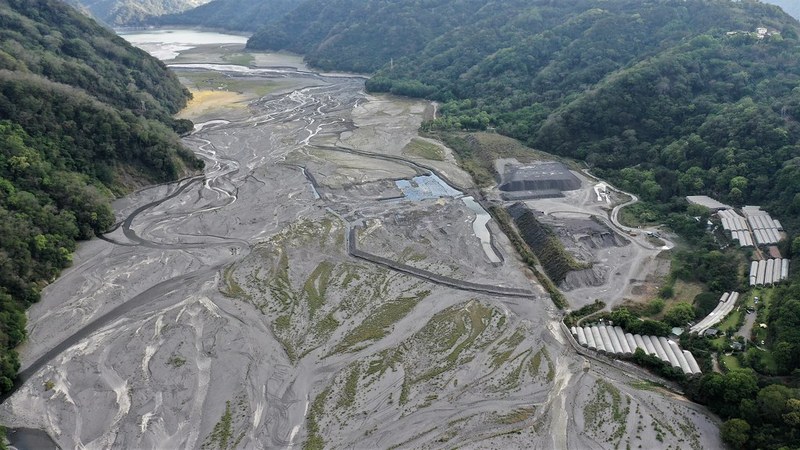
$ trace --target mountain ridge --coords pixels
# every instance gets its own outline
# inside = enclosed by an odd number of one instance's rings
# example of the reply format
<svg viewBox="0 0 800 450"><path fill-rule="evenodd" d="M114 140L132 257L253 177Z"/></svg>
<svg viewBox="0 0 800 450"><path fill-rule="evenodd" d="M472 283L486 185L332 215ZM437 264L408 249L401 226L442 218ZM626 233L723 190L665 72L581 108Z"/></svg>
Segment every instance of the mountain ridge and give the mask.
<svg viewBox="0 0 800 450"><path fill-rule="evenodd" d="M64 3L56 0L0 0L0 392L10 391L20 360L13 349L25 339L25 307L38 300L41 289L69 265L77 242L103 232L115 221L109 199L127 191L131 173L142 183L168 181L202 167L202 162L180 144L177 133L191 130L191 122L171 118L191 96L163 64Z"/></svg>
<svg viewBox="0 0 800 450"><path fill-rule="evenodd" d="M141 24L153 26L194 26L235 31L255 31L267 23L279 20L287 13L295 8L302 0L215 0L187 11L142 19Z"/></svg>
<svg viewBox="0 0 800 450"><path fill-rule="evenodd" d="M148 17L180 12L195 8L210 0L64 0L86 14L112 27L138 24L144 19Z"/></svg>

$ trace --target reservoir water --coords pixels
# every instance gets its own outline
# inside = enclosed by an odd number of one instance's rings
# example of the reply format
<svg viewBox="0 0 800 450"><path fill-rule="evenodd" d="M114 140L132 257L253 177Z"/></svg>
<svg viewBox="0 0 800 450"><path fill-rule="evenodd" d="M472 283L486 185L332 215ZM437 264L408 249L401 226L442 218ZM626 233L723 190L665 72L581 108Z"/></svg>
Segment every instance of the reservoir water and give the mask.
<svg viewBox="0 0 800 450"><path fill-rule="evenodd" d="M207 44L246 44L248 36L187 29L158 29L156 30L116 31L120 36L135 46L141 48L160 60L165 61L174 59L183 51Z"/></svg>

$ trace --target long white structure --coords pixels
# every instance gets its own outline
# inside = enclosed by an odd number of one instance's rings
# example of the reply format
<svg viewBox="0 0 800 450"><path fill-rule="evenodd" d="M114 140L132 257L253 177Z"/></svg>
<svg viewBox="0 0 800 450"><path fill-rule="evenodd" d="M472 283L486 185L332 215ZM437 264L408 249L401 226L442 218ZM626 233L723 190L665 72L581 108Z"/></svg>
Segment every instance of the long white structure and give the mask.
<svg viewBox="0 0 800 450"><path fill-rule="evenodd" d="M612 342L609 335L608 331L605 326L598 327L603 344L607 353L616 353Z"/></svg>
<svg viewBox="0 0 800 450"><path fill-rule="evenodd" d="M777 258L766 260L754 261L751 263L750 276L750 286L756 286L768 285L777 283L788 278L789 260Z"/></svg>
<svg viewBox="0 0 800 450"><path fill-rule="evenodd" d="M643 341L645 345L645 349L648 354L658 356L658 353L657 353L653 344L652 341L649 336L642 336Z"/></svg>
<svg viewBox="0 0 800 450"><path fill-rule="evenodd" d="M588 344L583 328L580 328L572 327L573 331L573 334L577 336L577 339L580 345L585 347L589 345Z"/></svg>
<svg viewBox="0 0 800 450"><path fill-rule="evenodd" d="M690 328L690 332L694 332L700 334L704 333L708 329L720 322L732 311L739 296L739 292L734 292L730 293L724 293L720 298L719 302L712 312L696 324Z"/></svg>
<svg viewBox="0 0 800 450"><path fill-rule="evenodd" d="M669 359L659 340L656 336L649 336L656 353L656 356L663 361L669 362Z"/></svg>
<svg viewBox="0 0 800 450"><path fill-rule="evenodd" d="M581 328L584 332L587 343L588 348L592 349L593 350L597 350L597 348L592 331L588 328L585 328L581 327Z"/></svg>
<svg viewBox="0 0 800 450"><path fill-rule="evenodd" d="M678 362L679 366L683 371L685 373L692 373L692 369L691 369L685 356L683 352L675 342L670 339L668 342Z"/></svg>
<svg viewBox="0 0 800 450"><path fill-rule="evenodd" d="M780 232L783 228L780 223L772 219L770 215L766 212L761 210L759 206L744 206L742 211L756 239L756 243L760 245L775 244L781 240Z"/></svg>
<svg viewBox="0 0 800 450"><path fill-rule="evenodd" d="M574 327L570 329L580 345L588 348L610 354L625 355L630 355L640 348L648 354L653 355L675 367L679 367L685 374L697 374L702 372L691 352L681 349L677 343L662 337L634 335L624 332L620 326L613 327L605 325L593 325L589 327ZM619 347L614 348L618 343Z"/></svg>
<svg viewBox="0 0 800 450"><path fill-rule="evenodd" d="M766 269L766 261L761 260L763 261L759 261L759 264L756 279L756 285L762 285L764 284L764 280Z"/></svg>
<svg viewBox="0 0 800 450"><path fill-rule="evenodd" d="M674 353L668 341L665 337L659 337L658 339L667 355L668 360L673 367L680 367L680 365L675 354Z"/></svg>
<svg viewBox="0 0 800 450"><path fill-rule="evenodd" d="M774 269L775 261L774 259L769 259L766 263L766 267L764 279L764 284L772 284L772 278Z"/></svg>
<svg viewBox="0 0 800 450"><path fill-rule="evenodd" d="M597 326L592 326L591 329L594 339L597 350L601 352L605 352L606 350L604 343Z"/></svg>
<svg viewBox="0 0 800 450"><path fill-rule="evenodd" d="M643 340L641 335L636 334L634 337L635 344L636 344L634 348L642 348L646 353L650 353L647 349L644 340Z"/></svg>
<svg viewBox="0 0 800 450"><path fill-rule="evenodd" d="M611 340L615 355L616 354L620 354L624 353L623 347L622 347L617 335L613 327L606 327L606 330Z"/></svg>
<svg viewBox="0 0 800 450"><path fill-rule="evenodd" d="M683 350L684 357L685 357L692 371L692 373L701 373L701 370L699 366L691 352L687 350Z"/></svg>
<svg viewBox="0 0 800 450"><path fill-rule="evenodd" d="M625 337L632 354L635 351L638 346L635 340L633 335L630 333L625 333Z"/></svg>
<svg viewBox="0 0 800 450"><path fill-rule="evenodd" d="M781 281L781 277L782 259L776 259L773 268L772 278L772 282L773 284L777 283Z"/></svg>
<svg viewBox="0 0 800 450"><path fill-rule="evenodd" d="M751 262L750 271L750 276L753 277L757 276L757 274L759 263L758 261L753 261Z"/></svg>
<svg viewBox="0 0 800 450"><path fill-rule="evenodd" d="M625 333L620 326L615 326L613 329L621 346L621 352L625 354L632 354L633 352L628 343L625 337Z"/></svg>

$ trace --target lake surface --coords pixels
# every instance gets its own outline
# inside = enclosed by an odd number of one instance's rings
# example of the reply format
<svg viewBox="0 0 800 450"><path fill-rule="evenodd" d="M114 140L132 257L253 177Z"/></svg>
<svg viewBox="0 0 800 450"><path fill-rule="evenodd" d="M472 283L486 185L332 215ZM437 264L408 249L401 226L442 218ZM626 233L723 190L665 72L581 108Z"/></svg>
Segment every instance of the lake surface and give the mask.
<svg viewBox="0 0 800 450"><path fill-rule="evenodd" d="M188 29L154 29L150 30L122 31L117 29L118 34L133 45L146 51L155 57L163 61L173 60L183 51L207 44L246 44L248 36Z"/></svg>

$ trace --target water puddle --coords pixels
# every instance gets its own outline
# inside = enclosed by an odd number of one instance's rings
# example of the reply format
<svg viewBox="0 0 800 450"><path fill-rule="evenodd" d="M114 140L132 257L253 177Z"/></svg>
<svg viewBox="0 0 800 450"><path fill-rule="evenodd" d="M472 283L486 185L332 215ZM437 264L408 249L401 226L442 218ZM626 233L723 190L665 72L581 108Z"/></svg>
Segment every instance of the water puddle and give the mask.
<svg viewBox="0 0 800 450"><path fill-rule="evenodd" d="M218 119L216 120L211 120L206 122L198 123L194 124L194 127L193 132L195 133L199 132L206 127L219 124L230 124L230 121Z"/></svg>
<svg viewBox="0 0 800 450"><path fill-rule="evenodd" d="M308 179L310 185L315 199L320 199L321 197L317 189L315 180L313 179L304 167L301 167L302 172L304 176Z"/></svg>
<svg viewBox="0 0 800 450"><path fill-rule="evenodd" d="M497 254L491 244L491 235L489 230L487 224L491 217L473 197L463 197L462 200L466 205L469 208L476 214L476 218L473 222L473 230L476 236L480 239L483 250L492 263L499 263L503 261L501 259Z"/></svg>
<svg viewBox="0 0 800 450"><path fill-rule="evenodd" d="M435 174L418 176L408 180L399 180L395 182L396 186L400 189L407 200L415 201L429 199L434 199L444 197L450 197L457 198L464 194L463 193L451 187Z"/></svg>

